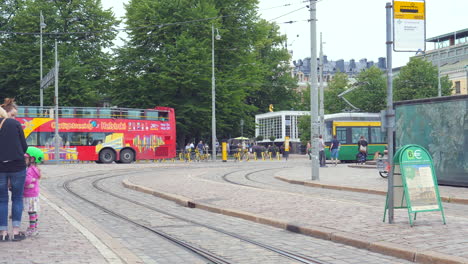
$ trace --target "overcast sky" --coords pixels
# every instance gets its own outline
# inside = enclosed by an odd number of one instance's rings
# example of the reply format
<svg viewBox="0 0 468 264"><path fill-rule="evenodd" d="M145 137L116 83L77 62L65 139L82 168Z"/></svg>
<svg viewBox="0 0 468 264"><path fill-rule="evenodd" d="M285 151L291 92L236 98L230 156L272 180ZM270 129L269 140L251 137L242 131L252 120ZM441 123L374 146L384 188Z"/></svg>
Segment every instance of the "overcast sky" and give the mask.
<svg viewBox="0 0 468 264"><path fill-rule="evenodd" d="M319 0L317 4L317 48L319 48L319 36L321 31L323 35L323 49L329 60L336 60L343 59L348 62L351 58L357 60L364 58L375 61L380 57L386 57L385 4L391 0ZM310 57L310 27L308 21L310 14L304 0L260 0L259 12L264 19L274 21L280 25L282 33L288 36L289 48L293 50L293 59L296 60ZM447 33L468 28L468 0L426 0L426 37L430 38ZM129 0L102 0L104 8L112 8L117 17L122 17L126 13L122 5ZM415 53L401 52L393 52L393 67L404 66ZM433 44L427 44L427 50L433 49ZM284 23L290 21L298 21L293 23Z"/></svg>

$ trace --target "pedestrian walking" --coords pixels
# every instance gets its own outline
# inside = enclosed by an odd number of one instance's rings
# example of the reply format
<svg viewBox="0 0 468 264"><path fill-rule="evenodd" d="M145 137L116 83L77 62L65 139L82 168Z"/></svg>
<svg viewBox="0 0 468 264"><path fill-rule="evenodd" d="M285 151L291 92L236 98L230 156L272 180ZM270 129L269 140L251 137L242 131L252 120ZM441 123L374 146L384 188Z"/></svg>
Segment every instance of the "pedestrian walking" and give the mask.
<svg viewBox="0 0 468 264"><path fill-rule="evenodd" d="M311 150L311 145L310 141L308 141L306 146L306 150L308 157L309 155L309 160L311 160L311 154L312 148Z"/></svg>
<svg viewBox="0 0 468 264"><path fill-rule="evenodd" d="M22 127L20 123L12 118L0 118L0 208L0 242L11 240L18 241L25 239L26 237L25 233L20 231L21 222L23 207L23 197L24 185L26 174L26 164L24 159L24 155L27 149L27 145ZM11 186L12 214L12 232L11 237L8 233L8 207L9 200L8 189L9 181ZM16 116L17 107L13 100L9 99L1 106L12 117Z"/></svg>
<svg viewBox="0 0 468 264"><path fill-rule="evenodd" d="M33 236L38 234L37 228L38 228L39 197L39 181L41 177L41 173L37 165L42 162L44 156L43 152L39 149L34 147L28 147L25 155L25 159L27 170L24 188L23 199L24 207L28 213L29 217L29 226L26 231L26 236Z"/></svg>
<svg viewBox="0 0 468 264"><path fill-rule="evenodd" d="M197 148L200 155L203 155L204 151L204 147L205 147L203 143L203 141L199 141L198 145L197 143Z"/></svg>
<svg viewBox="0 0 468 264"><path fill-rule="evenodd" d="M322 135L319 135L319 155L320 167L326 167L326 163L325 148L325 144Z"/></svg>
<svg viewBox="0 0 468 264"><path fill-rule="evenodd" d="M339 151L340 147L340 143L337 139L336 134L333 138L330 148L331 152L331 158L332 162L335 161L334 164L336 166L337 166L338 160Z"/></svg>

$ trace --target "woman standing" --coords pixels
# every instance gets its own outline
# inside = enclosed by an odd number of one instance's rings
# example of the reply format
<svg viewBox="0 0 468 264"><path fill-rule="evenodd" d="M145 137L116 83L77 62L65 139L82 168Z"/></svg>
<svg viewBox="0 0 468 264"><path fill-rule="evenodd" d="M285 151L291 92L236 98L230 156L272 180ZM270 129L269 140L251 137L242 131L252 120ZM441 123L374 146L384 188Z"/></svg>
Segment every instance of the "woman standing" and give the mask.
<svg viewBox="0 0 468 264"><path fill-rule="evenodd" d="M26 237L24 233L19 230L20 229L23 207L23 194L26 171L26 166L24 156L27 146L22 127L19 122L11 118L3 118L0 118L0 149L2 150L0 153L0 242L11 240L16 241L22 240ZM13 227L11 237L8 233L8 204L9 200L8 191L8 181L11 185L12 197L12 225ZM0 106L9 114L17 112L17 107L13 99L6 99L4 104Z"/></svg>

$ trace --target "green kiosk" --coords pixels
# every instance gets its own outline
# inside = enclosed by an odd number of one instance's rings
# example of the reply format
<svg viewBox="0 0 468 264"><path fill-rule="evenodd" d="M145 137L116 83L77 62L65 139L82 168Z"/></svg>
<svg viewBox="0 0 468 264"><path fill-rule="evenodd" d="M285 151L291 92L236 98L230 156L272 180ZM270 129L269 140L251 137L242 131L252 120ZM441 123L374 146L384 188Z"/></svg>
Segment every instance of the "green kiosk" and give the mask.
<svg viewBox="0 0 468 264"><path fill-rule="evenodd" d="M441 211L443 223L446 224L444 213L440 198L437 181L432 158L428 151L424 148L418 145L411 144L401 147L395 154L393 159L394 185L393 184L394 195L393 200L395 209L407 208L410 225L413 226L413 220L416 220L417 212ZM388 207L388 192L386 202L383 220L385 222L386 215ZM412 215L414 213L414 219Z"/></svg>

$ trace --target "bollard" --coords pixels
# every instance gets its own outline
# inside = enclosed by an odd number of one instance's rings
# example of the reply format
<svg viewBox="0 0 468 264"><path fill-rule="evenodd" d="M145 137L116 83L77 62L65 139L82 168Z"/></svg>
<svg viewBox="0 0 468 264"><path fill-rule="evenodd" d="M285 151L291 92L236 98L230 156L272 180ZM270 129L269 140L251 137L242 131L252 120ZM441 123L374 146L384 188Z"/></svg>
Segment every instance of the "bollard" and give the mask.
<svg viewBox="0 0 468 264"><path fill-rule="evenodd" d="M222 143L222 162L227 162L228 157L227 152L227 142L224 140Z"/></svg>

